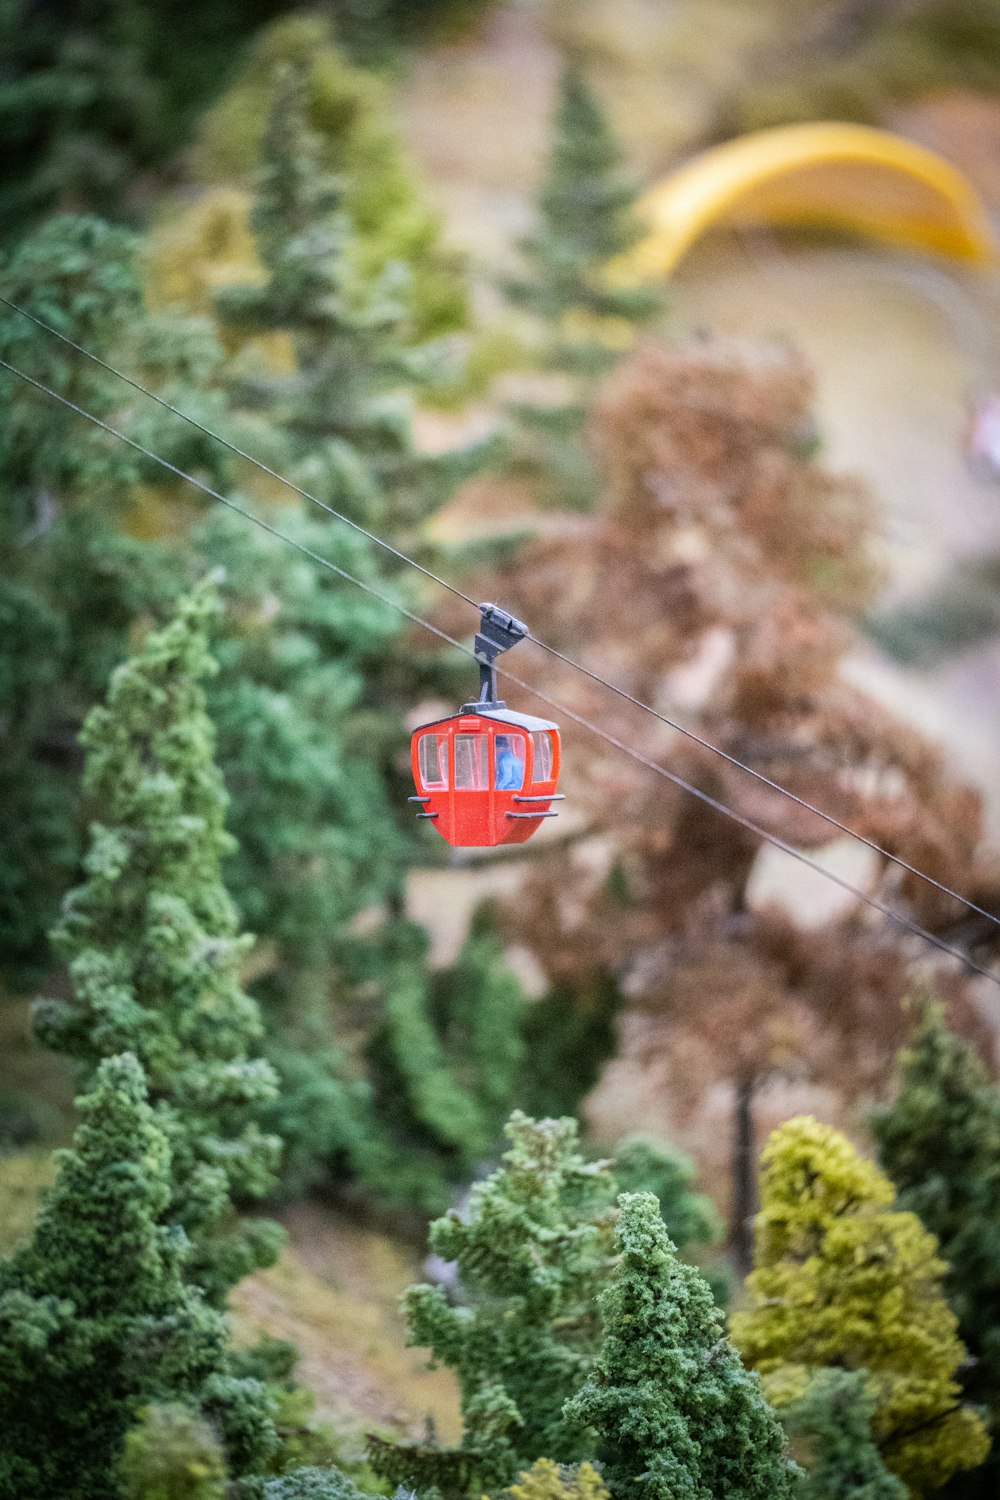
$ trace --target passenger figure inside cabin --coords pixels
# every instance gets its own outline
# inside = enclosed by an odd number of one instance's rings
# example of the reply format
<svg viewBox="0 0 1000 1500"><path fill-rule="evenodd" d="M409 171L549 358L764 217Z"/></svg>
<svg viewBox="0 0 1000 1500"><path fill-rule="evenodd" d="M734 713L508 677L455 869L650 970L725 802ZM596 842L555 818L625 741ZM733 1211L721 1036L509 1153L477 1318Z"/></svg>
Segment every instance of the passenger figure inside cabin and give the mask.
<svg viewBox="0 0 1000 1500"><path fill-rule="evenodd" d="M496 766L496 775L495 786L497 790L521 790L524 781L525 761L522 753L518 753L523 743L520 737L504 736L497 736L495 742Z"/></svg>

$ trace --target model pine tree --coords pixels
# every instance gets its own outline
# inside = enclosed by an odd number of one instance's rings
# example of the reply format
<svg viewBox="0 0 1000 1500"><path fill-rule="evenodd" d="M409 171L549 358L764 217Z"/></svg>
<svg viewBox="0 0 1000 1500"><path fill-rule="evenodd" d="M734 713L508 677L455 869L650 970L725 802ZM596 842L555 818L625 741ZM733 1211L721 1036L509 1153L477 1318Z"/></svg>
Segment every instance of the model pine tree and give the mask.
<svg viewBox="0 0 1000 1500"><path fill-rule="evenodd" d="M237 389L248 407L266 410L275 427L287 437L288 451L282 469L321 500L367 524L393 529L421 519L427 506L427 466L420 462L413 443L409 389L424 377L427 359L415 346L405 295L407 270L399 265L370 276L360 270L353 223L344 205L344 186L323 166L320 139L308 120L305 68L284 66L280 71L262 147L263 161L251 221L265 274L264 283L230 287L218 299L223 320L245 334L283 333L290 337L294 355L294 372L283 374L250 364Z"/></svg>
<svg viewBox="0 0 1000 1500"><path fill-rule="evenodd" d="M224 1322L185 1281L186 1238L168 1220L175 1187L168 1138L149 1102L142 1068L133 1055L106 1058L97 1070L93 1091L78 1103L83 1119L70 1150L62 1154L59 1175L42 1208L32 1240L0 1268L0 1498L10 1500L106 1500L118 1494L117 1470L126 1434L145 1400L177 1397L208 1414L227 1445L234 1472L239 1473L266 1459L276 1443L266 1391L258 1381L237 1379L226 1367Z"/></svg>
<svg viewBox="0 0 1000 1500"><path fill-rule="evenodd" d="M429 1346L433 1360L453 1367L459 1379L465 1432L460 1450L376 1443L374 1457L378 1471L394 1482L423 1486L432 1484L451 1494L509 1483L519 1469L542 1457L571 1463L584 1455L588 1444L580 1422L563 1414L564 1401L579 1388L598 1350L599 1332L594 1298L607 1276L612 1252L613 1184L605 1164L588 1162L579 1154L575 1121L533 1120L515 1112L506 1131L512 1144L499 1171L473 1188L467 1213L452 1212L431 1226L431 1249L445 1260L454 1260L469 1305L451 1306L441 1286L413 1286L404 1298L412 1343Z"/></svg>
<svg viewBox="0 0 1000 1500"><path fill-rule="evenodd" d="M68 895L55 941L68 962L72 993L65 999L38 1002L37 1027L44 1042L94 1068L103 1057L129 1050L138 1057L147 1075L156 1116L170 1142L172 1161L170 1220L182 1226L195 1248L187 1273L218 1299L248 1270L273 1260L276 1227L259 1221L242 1230L231 1223L234 1200L260 1197L272 1183L279 1142L261 1131L257 1116L276 1091L273 1070L257 1054L263 1029L256 1004L242 989L239 973L251 940L240 935L236 914L222 878L221 862L232 846L224 827L227 799L214 758L214 732L205 710L203 681L214 669L206 638L219 604L212 588L205 586L181 601L174 619L113 674L105 706L92 710L81 737L87 755L85 787L94 815L83 883Z"/></svg>
<svg viewBox="0 0 1000 1500"><path fill-rule="evenodd" d="M171 569L163 547L138 541L137 483L147 477L135 452L4 370L0 384L4 420L0 434L0 535L6 557L0 587L0 921L0 955L11 986L36 978L47 960L46 935L79 859L76 811L79 771L74 733L124 651L124 635L133 616L158 607L169 589ZM3 268L3 294L82 343L98 356L143 377L150 332L134 262L135 237L92 218L59 216L23 243ZM121 421L125 387L97 365L70 357L51 335L6 307L0 313L0 355L18 369L115 426ZM175 442L156 421L147 420L143 437L168 457L177 457ZM161 374L169 370L168 341L160 337Z"/></svg>
<svg viewBox="0 0 1000 1500"><path fill-rule="evenodd" d="M616 1236L619 1260L612 1282L599 1298L605 1335L599 1360L582 1390L567 1403L565 1416L596 1432L602 1469L612 1494L627 1500L776 1500L793 1495L793 1472L784 1455L784 1437L754 1375L747 1372L724 1332L710 1288L696 1270L678 1261L652 1193L622 1194Z"/></svg>
<svg viewBox="0 0 1000 1500"><path fill-rule="evenodd" d="M791 1454L804 1470L795 1490L796 1500L906 1500L906 1485L887 1468L871 1433L876 1404L868 1388L866 1372L831 1368L822 1370L810 1380L805 1393L780 1413L790 1441Z"/></svg>
<svg viewBox="0 0 1000 1500"><path fill-rule="evenodd" d="M623 343L622 332L650 321L662 309L662 297L647 287L616 287L606 275L608 264L634 246L642 231L633 216L636 189L624 167L621 148L579 64L570 61L563 70L552 128L552 145L539 200L540 224L520 245L528 274L508 286L512 300L540 317L550 330L552 364L592 371L608 366ZM608 342L600 338L601 327L608 319L625 326Z"/></svg>
<svg viewBox="0 0 1000 1500"><path fill-rule="evenodd" d="M620 147L579 65L570 61L563 70L552 128L552 144L538 206L539 227L520 244L525 271L505 287L512 302L535 316L541 329L540 364L564 379L562 398L520 403L511 408L507 458L511 473L525 477L550 501L578 509L586 507L596 495L597 473L582 436L594 377L606 371L631 344L636 330L652 322L663 310L663 296L647 287L615 285L607 274L608 263L632 248L641 233L632 213L636 192L624 168Z"/></svg>
<svg viewBox="0 0 1000 1500"><path fill-rule="evenodd" d="M971 1358L960 1371L964 1395L987 1409L995 1446L980 1470L952 1481L956 1495L975 1496L991 1493L999 1476L996 1437L1000 1423L1000 1096L972 1045L949 1029L943 1008L926 994L917 998L914 1035L900 1058L900 1087L895 1101L871 1120L881 1162L898 1190L900 1205L913 1211L938 1240L948 1267L945 1288Z"/></svg>
<svg viewBox="0 0 1000 1500"><path fill-rule="evenodd" d="M755 1269L747 1282L751 1306L731 1318L732 1336L749 1364L760 1371L771 1399L783 1406L803 1395L812 1376L828 1366L865 1371L875 1407L872 1430L886 1465L915 1495L939 1487L959 1470L974 1469L986 1456L990 1441L979 1415L961 1402L957 1373L966 1355L942 1288L947 1265L937 1256L937 1243L914 1214L896 1208L892 1185L874 1164L863 1159L841 1133L805 1117L789 1121L773 1134L762 1156L762 1207L756 1223Z"/></svg>

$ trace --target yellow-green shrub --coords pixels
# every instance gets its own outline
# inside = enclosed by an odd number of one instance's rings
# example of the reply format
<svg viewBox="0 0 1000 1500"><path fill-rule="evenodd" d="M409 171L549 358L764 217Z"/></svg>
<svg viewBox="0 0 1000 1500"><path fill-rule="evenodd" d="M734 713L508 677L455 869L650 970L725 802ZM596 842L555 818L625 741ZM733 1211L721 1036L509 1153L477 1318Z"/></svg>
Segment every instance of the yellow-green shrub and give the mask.
<svg viewBox="0 0 1000 1500"><path fill-rule="evenodd" d="M937 1242L914 1214L895 1210L893 1186L875 1164L863 1159L843 1134L808 1117L790 1120L773 1134L762 1156L762 1208L756 1223L755 1268L747 1282L752 1305L732 1318L731 1333L746 1360L761 1372L770 1398L781 1407L801 1397L817 1368L865 1369L875 1405L873 1433L887 1466L917 1494L942 1485L956 1470L973 1468L985 1458L990 1440L973 1408L961 1405L955 1373L966 1353L941 1287L947 1266L937 1255Z"/></svg>

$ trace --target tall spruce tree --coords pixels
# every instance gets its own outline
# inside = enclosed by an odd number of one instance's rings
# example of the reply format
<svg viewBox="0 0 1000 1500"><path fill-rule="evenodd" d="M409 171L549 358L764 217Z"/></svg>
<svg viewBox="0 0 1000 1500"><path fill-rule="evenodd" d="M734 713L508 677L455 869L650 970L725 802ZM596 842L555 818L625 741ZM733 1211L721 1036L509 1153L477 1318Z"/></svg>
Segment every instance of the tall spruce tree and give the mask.
<svg viewBox="0 0 1000 1500"><path fill-rule="evenodd" d="M243 225L243 190L251 190L261 162L263 138L285 66L304 74L309 125L317 135L321 168L341 183L344 207L355 231L352 248L363 279L377 278L389 265L406 266L406 284L398 290L408 309L413 333L419 340L453 332L468 321L468 294L460 257L443 247L440 216L426 202L416 168L398 138L383 81L347 60L327 14L300 11L267 27L256 36L225 92L204 118L193 155L196 176L209 190L202 204L223 209L229 204ZM181 207L179 225L165 226L164 248L173 243L174 287L192 287L191 273L175 260L203 206L195 203L191 219ZM218 272L218 243L200 246Z"/></svg>
<svg viewBox="0 0 1000 1500"><path fill-rule="evenodd" d="M251 940L239 934L236 913L222 879L221 864L232 843L224 827L227 799L214 758L214 734L205 709L203 680L215 669L206 638L219 601L208 584L180 601L173 621L149 635L135 655L113 674L105 706L92 710L80 739L87 753L85 788L94 813L83 883L68 895L55 939L70 968L71 995L37 1003L37 1030L46 1044L94 1068L103 1057L130 1050L138 1057L148 1077L156 1117L171 1144L172 1164L170 1216L194 1243L186 1274L218 1301L245 1272L274 1260L278 1228L260 1220L241 1228L232 1222L234 1201L260 1197L273 1182L279 1143L261 1130L257 1116L276 1091L273 1069L257 1055L263 1030L256 1003L242 990L239 973Z"/></svg>
<svg viewBox="0 0 1000 1500"><path fill-rule="evenodd" d="M994 1447L980 1470L954 1478L948 1492L971 1497L994 1493L1000 1473L1000 1456L995 1449L1000 1428L1000 1093L990 1080L973 1046L950 1031L942 1007L925 994L916 1003L916 1023L911 1043L900 1056L900 1087L895 1101L870 1121L882 1164L897 1188L900 1206L913 1211L939 1240L942 1256L949 1264L944 1288L959 1323L959 1332L972 1358L959 1371L963 1392L970 1401L987 1409Z"/></svg>
<svg viewBox="0 0 1000 1500"><path fill-rule="evenodd" d="M619 1258L613 1281L599 1298L605 1334L601 1354L587 1383L566 1405L565 1418L597 1432L599 1458L611 1492L628 1500L778 1500L792 1495L794 1470L784 1455L784 1436L760 1389L758 1378L744 1369L737 1352L723 1332L721 1318L710 1289L696 1270L678 1261L652 1193L622 1194L616 1236Z"/></svg>
<svg viewBox="0 0 1000 1500"><path fill-rule="evenodd" d="M506 1130L512 1145L498 1171L473 1188L467 1213L451 1212L431 1225L430 1242L435 1254L454 1262L468 1303L452 1306L441 1286L412 1286L403 1300L413 1343L430 1347L432 1359L455 1369L460 1386L465 1435L458 1450L374 1441L373 1458L378 1472L395 1483L438 1486L448 1496L478 1492L475 1486L500 1487L539 1457L571 1462L585 1455L586 1435L578 1421L564 1417L564 1402L580 1387L598 1350L599 1334L594 1299L609 1270L612 1255L613 1183L605 1162L588 1162L578 1151L576 1123L570 1119L534 1121L515 1112Z"/></svg>
<svg viewBox="0 0 1000 1500"><path fill-rule="evenodd" d="M80 764L74 736L86 710L102 691L111 670L123 655L130 620L162 605L177 579L165 548L136 538L142 521L136 486L149 476L134 452L4 370L0 375L4 420L0 434L0 533L5 559L0 595L0 948L6 978L12 987L36 977L47 961L46 933L56 915L59 897L75 873L80 849L76 813ZM190 370L204 370L205 344L185 324L155 330L144 312L131 235L89 217L58 217L29 238L3 267L4 295L136 376L169 378L178 358ZM135 403L126 387L95 365L76 358L31 322L5 307L0 314L0 356L26 374L115 425ZM180 460L175 434L152 418L143 423L143 436L168 457ZM200 443L182 457L202 463L207 455Z"/></svg>
<svg viewBox="0 0 1000 1500"><path fill-rule="evenodd" d="M237 1378L227 1367L224 1321L185 1280L186 1238L169 1219L175 1188L169 1143L160 1112L149 1105L143 1070L133 1055L107 1057L97 1069L93 1091L78 1103L83 1118L71 1150L61 1153L59 1177L44 1203L31 1241L0 1268L0 1498L9 1500L110 1500L119 1494L118 1466L127 1433L144 1401L173 1398L205 1413L222 1436L234 1474L251 1470L267 1458L277 1442L265 1388L258 1380Z"/></svg>
<svg viewBox="0 0 1000 1500"><path fill-rule="evenodd" d="M580 508L596 498L596 473L582 435L594 378L605 373L632 343L636 330L653 322L664 310L661 293L643 285L616 285L608 275L608 264L635 246L641 231L632 214L636 191L624 167L620 146L578 62L569 61L563 70L552 128L553 138L539 201L539 227L520 244L524 270L505 285L510 301L535 316L541 327L541 365L566 379L564 397L544 403L522 402L512 407L507 462L549 499Z"/></svg>
<svg viewBox="0 0 1000 1500"><path fill-rule="evenodd" d="M662 310L662 299L655 289L614 285L606 275L608 264L634 247L641 229L632 215L637 191L624 166L621 149L602 109L578 62L568 61L561 76L549 158L539 198L540 226L520 243L527 274L508 283L511 300L538 316L549 328L551 362L559 368L579 368L587 372L604 370L622 341L620 335L609 343L598 337L603 320L613 320L631 329L652 320Z"/></svg>
<svg viewBox="0 0 1000 1500"><path fill-rule="evenodd" d="M825 1368L864 1370L875 1408L872 1429L885 1465L917 1495L943 1485L955 1472L973 1469L985 1459L990 1441L979 1415L961 1402L957 1374L966 1354L941 1286L947 1267L937 1256L937 1242L913 1213L896 1209L892 1185L874 1164L861 1158L844 1135L805 1116L791 1120L774 1132L762 1156L762 1208L756 1222L755 1268L747 1282L751 1305L731 1318L732 1335L748 1362L761 1372L770 1398L782 1407L804 1395L811 1378Z"/></svg>
<svg viewBox="0 0 1000 1500"><path fill-rule="evenodd" d="M263 161L251 221L266 279L264 283L230 287L219 295L222 320L245 334L283 333L291 337L295 368L288 375L259 367L237 383L242 398L252 407L263 408L288 441L287 459L296 480L321 500L366 524L393 530L421 519L437 496L428 494L426 479L431 466L420 460L413 443L409 390L427 371L427 355L414 345L411 321L403 294L407 271L397 264L373 276L359 271L354 227L344 205L344 185L322 166L320 139L309 123L304 67L281 66L262 149Z"/></svg>

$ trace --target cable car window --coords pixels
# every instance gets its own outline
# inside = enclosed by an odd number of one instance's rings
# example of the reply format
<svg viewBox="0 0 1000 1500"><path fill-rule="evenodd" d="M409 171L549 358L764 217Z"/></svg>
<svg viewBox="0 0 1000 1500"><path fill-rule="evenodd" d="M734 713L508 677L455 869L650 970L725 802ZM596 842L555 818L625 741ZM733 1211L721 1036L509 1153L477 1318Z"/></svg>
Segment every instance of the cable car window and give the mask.
<svg viewBox="0 0 1000 1500"><path fill-rule="evenodd" d="M455 735L455 789L474 790L484 790L488 788L488 736L484 734Z"/></svg>
<svg viewBox="0 0 1000 1500"><path fill-rule="evenodd" d="M424 734L418 742L418 761L421 780L425 789L446 789L448 785L448 737L435 734Z"/></svg>
<svg viewBox="0 0 1000 1500"><path fill-rule="evenodd" d="M552 741L550 733L546 731L537 731L532 734L534 757L533 779L535 783L551 781L553 766Z"/></svg>
<svg viewBox="0 0 1000 1500"><path fill-rule="evenodd" d="M495 786L497 790L517 791L523 787L526 762L526 741L522 735L505 735L495 736Z"/></svg>

